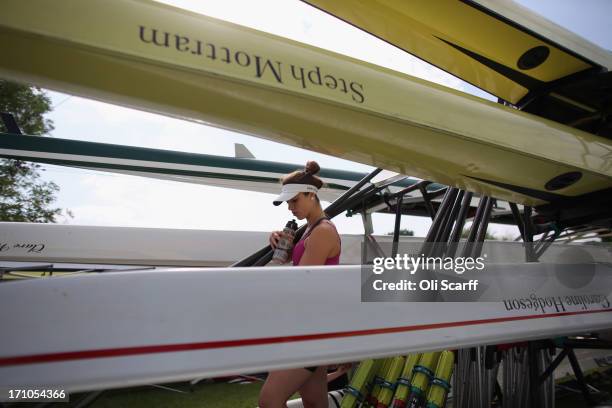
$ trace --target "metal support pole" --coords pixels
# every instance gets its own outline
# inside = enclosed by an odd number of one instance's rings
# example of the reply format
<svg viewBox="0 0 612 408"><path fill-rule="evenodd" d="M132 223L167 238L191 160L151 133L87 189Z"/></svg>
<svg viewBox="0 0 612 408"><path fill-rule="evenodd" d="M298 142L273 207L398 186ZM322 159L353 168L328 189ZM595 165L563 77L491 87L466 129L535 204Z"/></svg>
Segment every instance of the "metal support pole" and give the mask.
<svg viewBox="0 0 612 408"><path fill-rule="evenodd" d="M541 384L549 377L560 364L562 361L567 355L567 349L563 349L559 354L546 369L540 376L538 381Z"/></svg>
<svg viewBox="0 0 612 408"><path fill-rule="evenodd" d="M361 203L365 203L365 198L372 194L376 193L376 186L370 185L359 191L355 192L352 196L348 197L341 203L337 205L331 204L324 211L328 216L328 217L332 218L341 213L345 210L352 208L357 205Z"/></svg>
<svg viewBox="0 0 612 408"><path fill-rule="evenodd" d="M442 208L444 213L434 238L434 242L443 242L443 235L444 231L450 222L452 226L452 220L451 216L459 190L455 188L451 188L449 194L446 198L447 203L444 202Z"/></svg>
<svg viewBox="0 0 612 408"><path fill-rule="evenodd" d="M361 214L362 216L362 220L364 228L364 236L368 236L373 234L373 227L372 218L371 214L366 212L367 211L363 211Z"/></svg>
<svg viewBox="0 0 612 408"><path fill-rule="evenodd" d="M593 398L589 391L582 371L573 349L568 347L564 349L567 350L567 355L575 375L578 384L585 400L589 405L595 405L596 403Z"/></svg>
<svg viewBox="0 0 612 408"><path fill-rule="evenodd" d="M476 395L477 403L479 408L488 408L485 403L486 395L484 391L486 383L484 378L483 361L483 347L479 346L475 348L476 352Z"/></svg>
<svg viewBox="0 0 612 408"><path fill-rule="evenodd" d="M472 254L473 258L479 257L482 250L482 244L485 239L488 226L493 205L493 199L489 197L487 201L486 205L478 230L476 238L476 242L473 249Z"/></svg>
<svg viewBox="0 0 612 408"><path fill-rule="evenodd" d="M438 230L445 213L445 207L448 207L449 203L448 198L451 192L451 188L448 188L446 191L441 204L436 213L431 226L429 230L425 239L426 243L430 242L434 242Z"/></svg>
<svg viewBox="0 0 612 408"><path fill-rule="evenodd" d="M534 262L536 261L533 248L533 227L531 219L532 208L525 205L523 214L524 224L525 243L526 257L526 262Z"/></svg>
<svg viewBox="0 0 612 408"><path fill-rule="evenodd" d="M518 206L514 203L509 203L513 216L519 230L521 238L524 242L526 241L525 237L523 220L518 209Z"/></svg>
<svg viewBox="0 0 612 408"><path fill-rule="evenodd" d="M426 256L435 255L437 248L438 242L437 240L448 218L451 206L457 194L458 189L449 187L444 196L441 204L437 211L431 226L430 227L420 252Z"/></svg>
<svg viewBox="0 0 612 408"><path fill-rule="evenodd" d="M460 210L458 215L457 220L454 226L449 239L449 246L447 252L447 256L454 257L458 247L458 243L461 237L466 220L468 215L473 194L472 192L467 192L463 197Z"/></svg>
<svg viewBox="0 0 612 408"><path fill-rule="evenodd" d="M467 192L463 197L461 204L461 208L457 220L450 237L450 242L459 242L467 216L468 215L473 194L472 192Z"/></svg>
<svg viewBox="0 0 612 408"><path fill-rule="evenodd" d="M394 259L397 254L398 250L400 232L402 211L401 213L403 197L401 194L397 199L396 208L395 220L393 240L392 255L391 255Z"/></svg>
<svg viewBox="0 0 612 408"><path fill-rule="evenodd" d="M475 242L478 232L479 225L481 224L487 204L490 198L485 196L480 198L480 202L477 208L476 213L471 226L470 231L468 238L466 242L466 246L463 251L463 257L470 257L472 253L473 249L473 243Z"/></svg>
<svg viewBox="0 0 612 408"><path fill-rule="evenodd" d="M541 249L544 246L545 242L549 236L550 235L550 231L546 231L542 237L534 244L534 253L537 257L537 254Z"/></svg>
<svg viewBox="0 0 612 408"><path fill-rule="evenodd" d="M452 257L454 253L450 253L452 250L452 243L449 239L453 225L457 222L458 214L461 208L461 201L466 191L459 190L455 197L453 204L448 211L448 215L445 219L442 227L436 240L436 250L433 256L444 256L444 255Z"/></svg>
<svg viewBox="0 0 612 408"><path fill-rule="evenodd" d="M406 194L416 190L420 190L425 187L432 183L429 181L423 180L411 186L405 188L395 193L389 195L388 198L391 199L396 198L400 196L405 196Z"/></svg>
<svg viewBox="0 0 612 408"><path fill-rule="evenodd" d="M485 381L485 389L483 390L485 406L487 408L489 408L493 399L494 387L497 375L496 352L496 346L485 346L484 357Z"/></svg>
<svg viewBox="0 0 612 408"><path fill-rule="evenodd" d="M489 197L488 198L486 205L480 225L478 226L478 230L476 240L478 242L483 242L486 236L486 233L493 205L493 199Z"/></svg>
<svg viewBox="0 0 612 408"><path fill-rule="evenodd" d="M529 375L529 386L530 404L530 408L543 408L541 400L539 377L539 366L538 362L537 347L535 342L531 341L528 344L528 353Z"/></svg>
<svg viewBox="0 0 612 408"><path fill-rule="evenodd" d="M555 388L554 378L551 375L545 382L545 383L541 385L543 404L545 408L554 408ZM550 349L541 349L539 354L540 360L540 367L550 366L552 358Z"/></svg>
<svg viewBox="0 0 612 408"><path fill-rule="evenodd" d="M364 206L364 210L361 213L364 230L364 243L362 251L362 257L361 264L366 264L368 261L368 249L372 246L370 239L373 232L373 227L371 214L367 213ZM375 252L376 252L376 248L373 248Z"/></svg>
<svg viewBox="0 0 612 408"><path fill-rule="evenodd" d="M445 242L449 241L449 239L453 225L458 221L458 216L460 211L462 207L462 200L465 194L465 190L460 190L457 195L454 204L450 213L450 216L441 235L438 241L441 242Z"/></svg>
<svg viewBox="0 0 612 408"><path fill-rule="evenodd" d="M467 241L470 242L475 242L478 231L478 227L481 221L489 198L486 196L482 196L479 203L470 231Z"/></svg>
<svg viewBox="0 0 612 408"><path fill-rule="evenodd" d="M552 237L542 244L535 254L536 260L538 260L549 247L558 237L560 235L560 231L555 231Z"/></svg>
<svg viewBox="0 0 612 408"><path fill-rule="evenodd" d="M435 212L431 203L431 201L428 193L425 186L419 186L419 189L421 193L424 200L425 208L432 220L435 218Z"/></svg>
<svg viewBox="0 0 612 408"><path fill-rule="evenodd" d="M354 193L361 189L363 186L382 171L382 168L377 168L369 174L360 180L357 184L353 186L339 197L332 203L326 208L326 212L334 209L341 204L342 204L350 197L354 195Z"/></svg>
<svg viewBox="0 0 612 408"><path fill-rule="evenodd" d="M441 255L445 250L445 244L446 240L444 237L444 232L450 223L451 227L453 223L452 214L453 210L459 190L455 188L451 188L449 193L438 212L442 212L440 221L437 226L435 235L433 239L433 245L430 252L431 257Z"/></svg>
<svg viewBox="0 0 612 408"><path fill-rule="evenodd" d="M358 191L353 195L347 198L338 205L332 203L329 207L325 209L325 213L331 218L332 218L346 210L350 209L356 206L360 203L362 203L362 208L367 209L366 205L366 199L378 193L384 189L397 182L398 176L394 177L391 177L366 187L362 190Z"/></svg>

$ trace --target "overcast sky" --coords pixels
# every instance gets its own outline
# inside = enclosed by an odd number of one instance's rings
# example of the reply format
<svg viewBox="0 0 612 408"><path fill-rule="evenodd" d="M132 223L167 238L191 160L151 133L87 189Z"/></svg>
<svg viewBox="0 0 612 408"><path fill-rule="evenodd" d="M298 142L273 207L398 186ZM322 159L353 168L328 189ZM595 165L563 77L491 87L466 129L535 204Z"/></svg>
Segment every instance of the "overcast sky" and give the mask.
<svg viewBox="0 0 612 408"><path fill-rule="evenodd" d="M71 224L92 225L268 231L280 228L291 215L284 206L271 206L272 195L225 189L45 165L45 177L58 183L62 187L56 205L73 210L74 218L62 221ZM370 167L255 138L197 124L84 99L50 91L54 107L50 117L55 123L53 137L177 150L199 153L233 156L234 143L244 143L258 159L296 163L300 168L307 160L316 159L322 167L368 172ZM167 0L167 3L337 52L484 97L488 96L455 78L392 47L297 0L259 1L236 0L208 1ZM521 0L521 4L533 9L553 21L608 49L612 48L608 19L612 12L612 2L604 0L568 1L533 1ZM360 219L349 219L342 215L334 219L341 233L363 233ZM430 222L422 218L404 217L402 227L415 230L418 236L424 236ZM375 232L385 234L393 229L393 216L377 215L375 219ZM514 228L498 227L494 229L498 235L515 235Z"/></svg>

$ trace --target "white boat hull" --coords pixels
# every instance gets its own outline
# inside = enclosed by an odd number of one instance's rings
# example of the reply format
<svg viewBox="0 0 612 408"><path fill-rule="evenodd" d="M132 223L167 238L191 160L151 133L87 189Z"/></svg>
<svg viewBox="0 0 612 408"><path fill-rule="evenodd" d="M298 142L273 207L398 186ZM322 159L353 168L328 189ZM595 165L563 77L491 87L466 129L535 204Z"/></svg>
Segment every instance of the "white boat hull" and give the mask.
<svg viewBox="0 0 612 408"><path fill-rule="evenodd" d="M268 244L269 232L253 231L205 230L96 226L29 223L7 223L0 223L0 263L4 266L19 266L14 262L38 263L52 263L124 265L175 266L202 266L206 267L227 266L255 252ZM357 264L361 262L361 245L363 241L363 234L342 234L342 264ZM392 235L376 236L377 241L383 243L392 241ZM401 237L402 242L416 241L415 237Z"/></svg>
<svg viewBox="0 0 612 408"><path fill-rule="evenodd" d="M56 385L71 392L186 380L197 378L360 360L366 357L387 356L427 350L444 349L548 337L612 327L612 308L608 303L584 307L567 305L559 311L507 310L503 302L471 303L418 303L396 302L362 303L360 298L361 266L309 267L179 269L93 274L0 283L0 324L2 328L0 356L0 387L18 384L22 386ZM573 290L574 294L593 294L593 284ZM512 292L507 283L498 290Z"/></svg>

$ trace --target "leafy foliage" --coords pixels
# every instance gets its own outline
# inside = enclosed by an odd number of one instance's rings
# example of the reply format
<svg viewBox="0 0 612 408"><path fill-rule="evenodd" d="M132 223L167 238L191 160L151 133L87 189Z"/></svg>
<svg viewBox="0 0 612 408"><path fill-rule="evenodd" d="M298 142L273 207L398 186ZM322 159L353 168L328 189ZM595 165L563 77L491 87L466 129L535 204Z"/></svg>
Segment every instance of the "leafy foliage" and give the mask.
<svg viewBox="0 0 612 408"><path fill-rule="evenodd" d="M61 209L52 207L56 193L60 190L56 183L42 180L38 171L42 169L38 164L18 160L6 159L0 159L0 221L29 222L56 222L56 217L61 214ZM45 135L53 129L52 121L43 116L51 110L51 102L49 97L40 89L3 80L0 80L0 112L12 113L23 133L31 135ZM7 132L4 124L0 122L0 131Z"/></svg>
<svg viewBox="0 0 612 408"><path fill-rule="evenodd" d="M414 236L414 231L407 229L406 229L402 228L404 229L400 229L399 234L401 236ZM392 235L395 233L393 232L388 232L387 235Z"/></svg>

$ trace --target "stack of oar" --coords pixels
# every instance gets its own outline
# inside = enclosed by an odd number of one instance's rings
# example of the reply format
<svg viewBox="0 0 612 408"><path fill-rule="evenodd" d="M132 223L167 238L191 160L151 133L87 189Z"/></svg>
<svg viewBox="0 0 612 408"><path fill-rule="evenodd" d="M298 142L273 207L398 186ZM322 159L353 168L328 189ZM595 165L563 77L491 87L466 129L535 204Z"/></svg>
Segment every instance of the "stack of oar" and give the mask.
<svg viewBox="0 0 612 408"><path fill-rule="evenodd" d="M494 394L497 381L497 377L499 366L499 355L495 346L485 346L458 350L457 353L456 371L453 380L453 408L489 408L494 398ZM514 407L514 405L508 405L508 407Z"/></svg>
<svg viewBox="0 0 612 408"><path fill-rule="evenodd" d="M445 406L447 394L450 389L450 380L454 366L455 356L452 351L444 351L410 355L376 360L366 360L361 363L355 372L341 404L342 408L368 407L375 408L441 408Z"/></svg>
<svg viewBox="0 0 612 408"><path fill-rule="evenodd" d="M502 352L503 365L502 378L503 406L522 408L536 407L547 408L555 407L555 387L553 375L548 375L545 380L539 379L539 383L537 386L537 391L532 390L533 385L530 380L530 364L534 364L537 373L542 373L546 368L550 367L552 360L549 350L543 349L533 350L534 356L532 361L529 361L529 354L528 347L523 345L512 345L514 346L504 348Z"/></svg>

